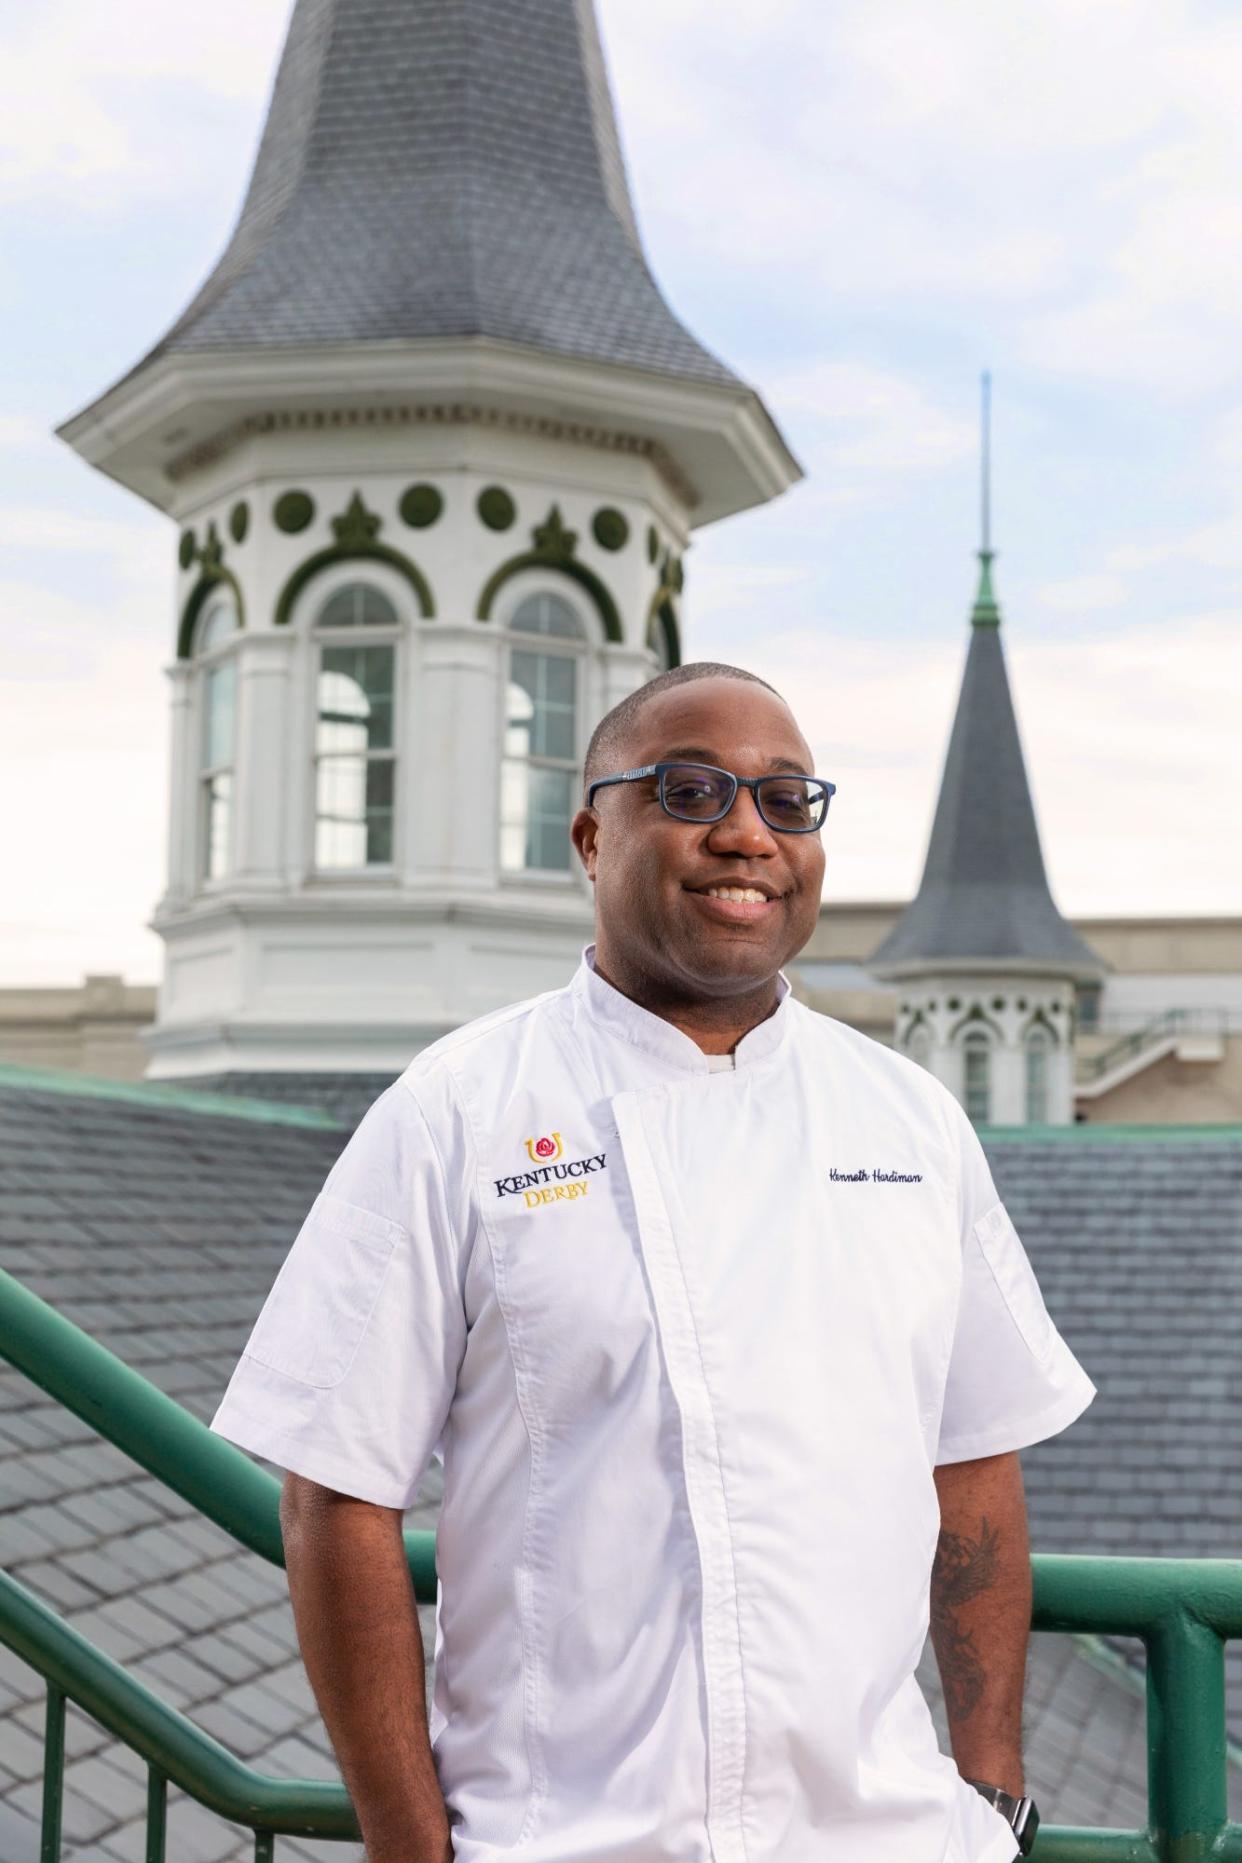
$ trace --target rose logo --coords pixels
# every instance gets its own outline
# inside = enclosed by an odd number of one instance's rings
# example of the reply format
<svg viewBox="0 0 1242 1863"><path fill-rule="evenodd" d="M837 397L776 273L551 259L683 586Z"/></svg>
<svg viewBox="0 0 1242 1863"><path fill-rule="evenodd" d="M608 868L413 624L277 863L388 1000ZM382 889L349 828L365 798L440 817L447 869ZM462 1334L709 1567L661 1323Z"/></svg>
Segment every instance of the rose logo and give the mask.
<svg viewBox="0 0 1242 1863"><path fill-rule="evenodd" d="M544 1163L553 1162L561 1157L563 1149L561 1135L558 1131L545 1135L536 1138L528 1138L525 1143L528 1154L532 1160Z"/></svg>

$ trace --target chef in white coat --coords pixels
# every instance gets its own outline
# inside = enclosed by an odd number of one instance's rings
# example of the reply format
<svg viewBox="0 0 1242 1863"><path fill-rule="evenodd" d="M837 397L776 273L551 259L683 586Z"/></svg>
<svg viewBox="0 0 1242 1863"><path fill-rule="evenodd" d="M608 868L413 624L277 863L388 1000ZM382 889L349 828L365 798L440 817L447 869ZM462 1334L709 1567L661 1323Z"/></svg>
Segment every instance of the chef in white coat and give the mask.
<svg viewBox="0 0 1242 1863"><path fill-rule="evenodd" d="M817 924L829 797L791 712L770 687L739 670L700 663L659 677L608 715L593 738L573 841L596 891L596 940L569 986L481 1019L427 1049L374 1105L329 1175L265 1304L213 1427L288 1471L282 1508L292 1597L306 1664L375 1863L1010 1863L1034 1835L1019 1738L1031 1579L1018 1450L1065 1428L1090 1402L1093 1387L1055 1329L972 1130L952 1096L914 1063L793 1001L780 971ZM427 1724L419 1630L400 1529L433 1454L443 1458L434 1704ZM914 1674L930 1624L945 1686L953 1753L943 1756Z"/></svg>

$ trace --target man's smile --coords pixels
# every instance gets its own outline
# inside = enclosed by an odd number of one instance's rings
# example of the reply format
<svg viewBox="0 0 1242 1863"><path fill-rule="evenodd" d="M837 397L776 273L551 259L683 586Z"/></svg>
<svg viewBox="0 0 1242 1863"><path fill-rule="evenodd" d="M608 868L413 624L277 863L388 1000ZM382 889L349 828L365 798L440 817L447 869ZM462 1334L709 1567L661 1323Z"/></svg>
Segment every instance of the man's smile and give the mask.
<svg viewBox="0 0 1242 1863"><path fill-rule="evenodd" d="M725 879L711 882L701 886L688 886L684 889L702 903L702 909L717 922L737 924L756 922L770 913L785 896L769 882L762 880Z"/></svg>

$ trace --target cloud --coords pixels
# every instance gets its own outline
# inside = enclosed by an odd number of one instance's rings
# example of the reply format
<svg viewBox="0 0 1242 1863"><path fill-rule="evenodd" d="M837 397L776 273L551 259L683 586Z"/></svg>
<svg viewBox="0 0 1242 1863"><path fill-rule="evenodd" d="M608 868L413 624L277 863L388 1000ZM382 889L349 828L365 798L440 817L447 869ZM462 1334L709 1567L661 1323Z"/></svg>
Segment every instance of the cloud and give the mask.
<svg viewBox="0 0 1242 1863"><path fill-rule="evenodd" d="M181 198L188 189L196 193L212 173L210 144L199 128L204 105L259 104L266 92L287 9L285 0L218 0L210 7L169 8L162 0L129 0L105 7L94 0L41 0L41 4L12 10L0 34L0 68L4 71L0 122L0 202L61 201L80 214L110 213L148 200Z"/></svg>
<svg viewBox="0 0 1242 1863"><path fill-rule="evenodd" d="M960 412L939 406L918 380L855 359L826 359L789 373L768 378L767 397L777 413L788 417L791 427L806 432L816 469L829 477L838 473L888 479L939 471L974 455L978 446L977 427Z"/></svg>
<svg viewBox="0 0 1242 1863"><path fill-rule="evenodd" d="M1127 594L1127 584L1119 574L1100 573L1077 576L1037 586L1033 592L1033 605L1055 614L1079 614L1117 608Z"/></svg>
<svg viewBox="0 0 1242 1863"><path fill-rule="evenodd" d="M1123 630L1104 639L1025 640L1009 646L1009 668L1050 873L1061 909L1073 914L1237 912L1237 865L1221 855L1237 843L1236 813L1242 778L1235 695L1242 690L1242 634L1232 613L1186 614L1169 626ZM788 692L820 770L839 785L829 828L829 896L843 899L907 898L918 884L962 670L965 643L858 641L827 629L772 630L737 659ZM715 617L706 614L696 626L696 651L715 658Z"/></svg>

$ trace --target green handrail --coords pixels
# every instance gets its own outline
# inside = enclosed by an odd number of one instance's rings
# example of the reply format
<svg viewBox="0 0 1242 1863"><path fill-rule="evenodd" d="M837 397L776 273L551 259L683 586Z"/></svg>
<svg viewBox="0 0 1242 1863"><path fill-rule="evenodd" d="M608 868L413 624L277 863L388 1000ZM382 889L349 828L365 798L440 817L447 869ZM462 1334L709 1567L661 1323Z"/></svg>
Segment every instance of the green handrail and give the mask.
<svg viewBox="0 0 1242 1863"><path fill-rule="evenodd" d="M1224 1642L1242 1635L1242 1562L1043 1555L1034 1558L1034 1630L1140 1637L1147 1651L1149 1823L1145 1833L1045 1827L1037 1838L1036 1863L1242 1863L1242 1827L1226 1822ZM57 1857L64 1701L71 1698L148 1759L153 1840L147 1853L154 1863L162 1856L165 1781L170 1778L193 1796L256 1833L256 1859L271 1857L271 1832L287 1831L326 1837L353 1837L357 1830L342 1786L276 1781L251 1771L81 1638L12 1578L0 1574L0 1637L48 1680L48 1764L56 1773L45 1799L45 1858ZM0 1352L40 1386L241 1542L274 1563L283 1563L278 1511L279 1483L10 1276L0 1270ZM405 1541L419 1598L435 1597L434 1535L410 1532Z"/></svg>
<svg viewBox="0 0 1242 1863"><path fill-rule="evenodd" d="M245 1546L273 1564L285 1563L279 1516L280 1483L129 1366L8 1273L0 1269L0 1352L32 1381ZM417 1598L424 1603L435 1600L434 1533L410 1530L404 1538Z"/></svg>
<svg viewBox="0 0 1242 1863"><path fill-rule="evenodd" d="M70 1698L109 1732L149 1762L160 1777L171 1781L222 1817L257 1830L339 1839L357 1839L357 1821L344 1786L336 1782L276 1780L252 1769L180 1713L164 1703L120 1665L94 1647L10 1575L0 1571L0 1636L20 1658L47 1678L50 1697L60 1698L59 1740L45 1756L48 1778L58 1787L56 1773L63 1768L63 1701ZM54 1815L59 1819L59 1794Z"/></svg>

